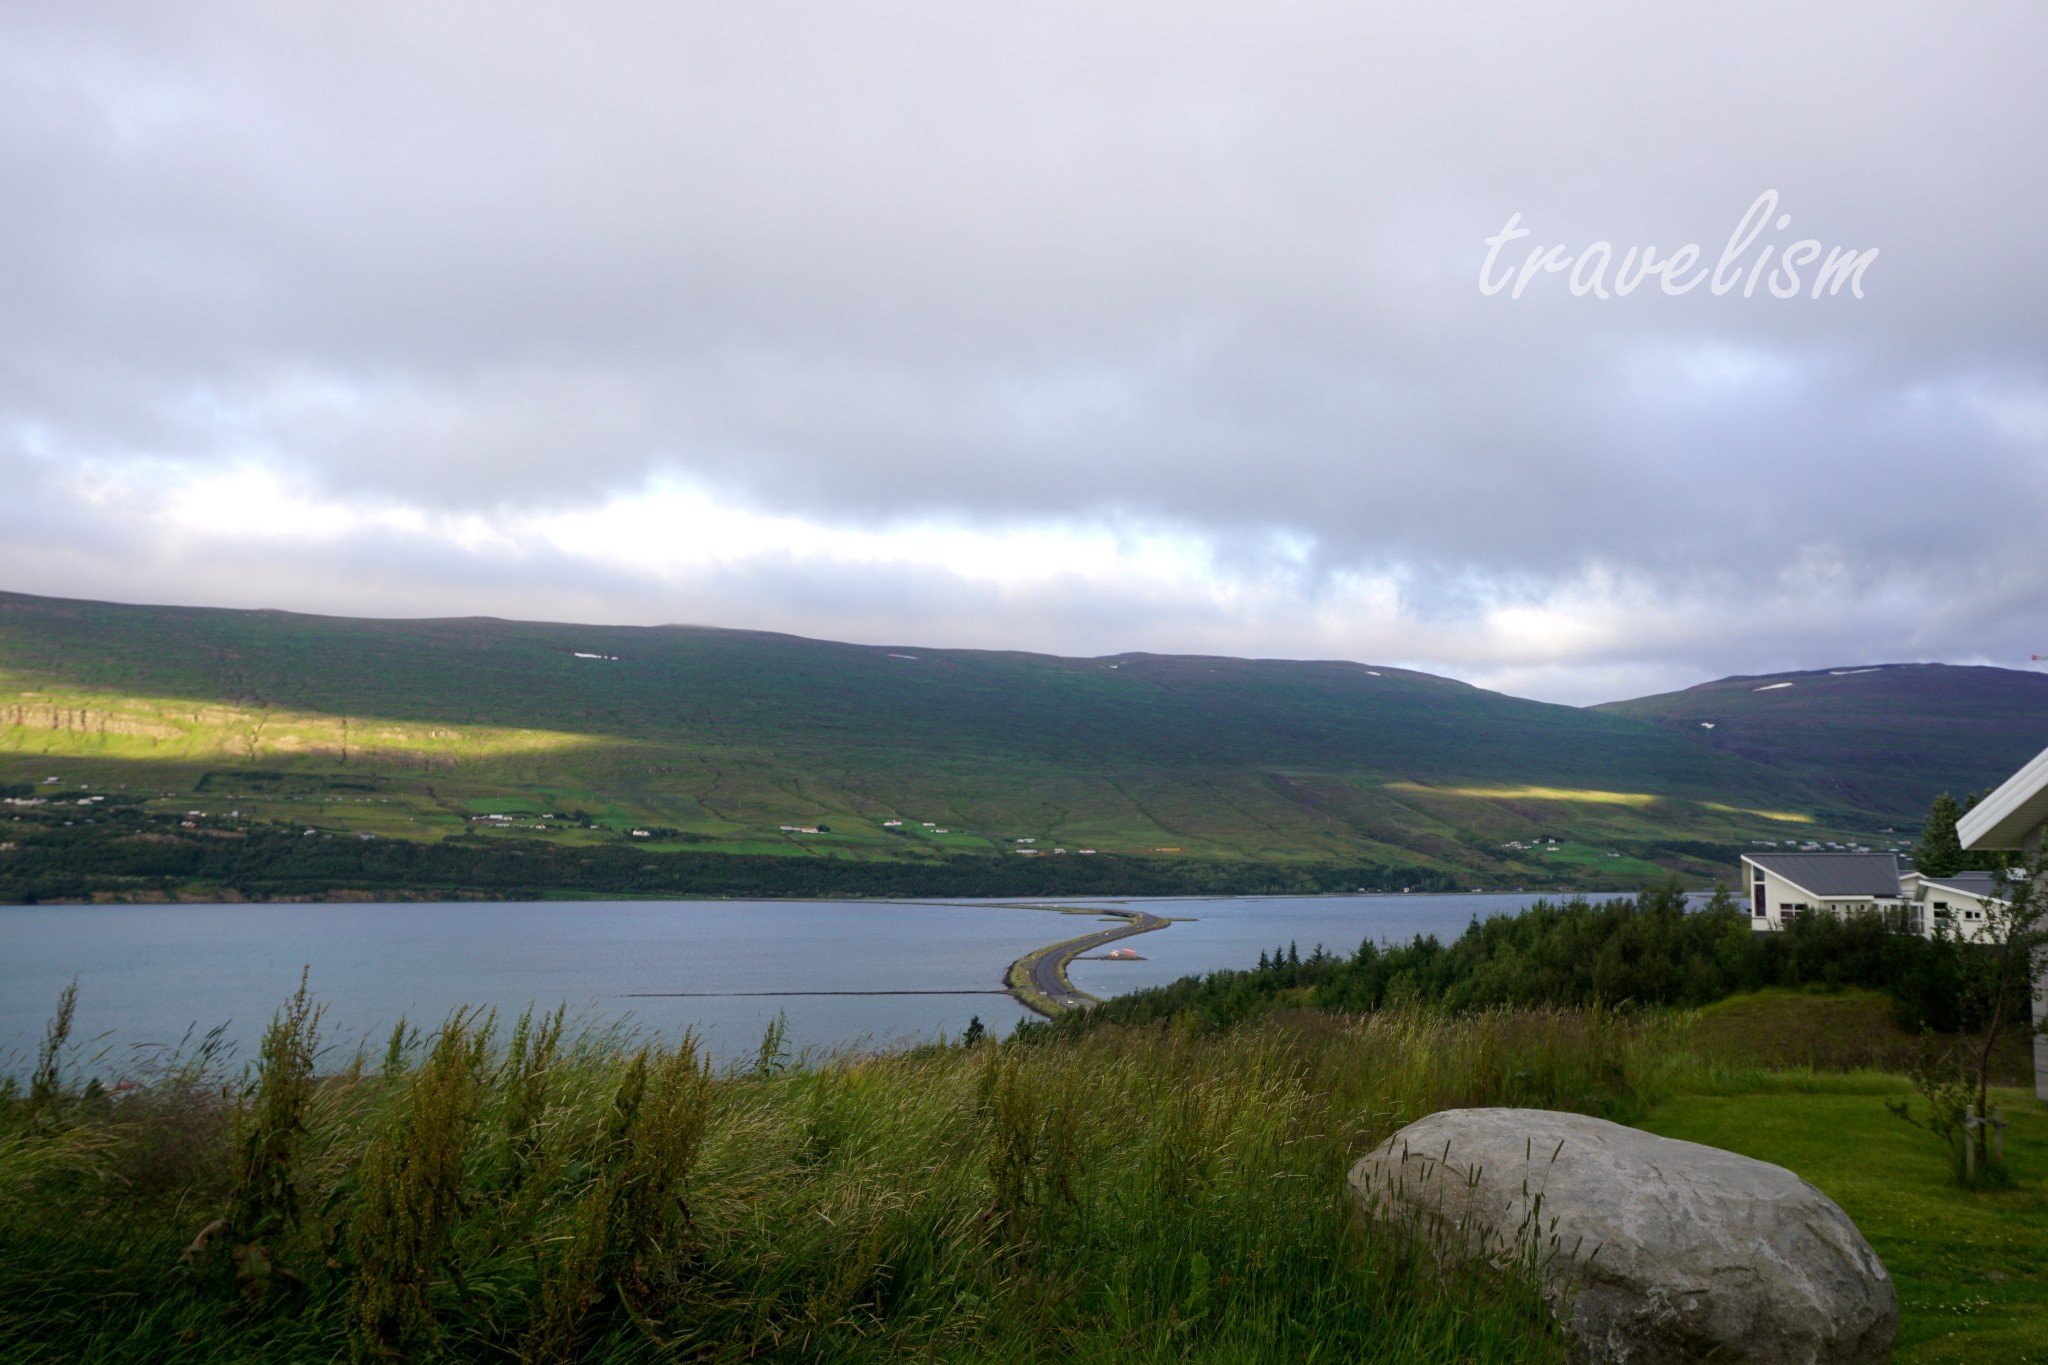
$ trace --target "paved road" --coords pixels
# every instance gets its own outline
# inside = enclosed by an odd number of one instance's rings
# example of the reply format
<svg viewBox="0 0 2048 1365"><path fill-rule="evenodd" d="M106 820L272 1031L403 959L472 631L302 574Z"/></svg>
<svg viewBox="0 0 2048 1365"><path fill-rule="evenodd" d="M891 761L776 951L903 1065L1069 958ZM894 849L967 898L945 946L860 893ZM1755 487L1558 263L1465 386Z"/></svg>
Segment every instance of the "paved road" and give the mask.
<svg viewBox="0 0 2048 1365"><path fill-rule="evenodd" d="M1100 1002L1097 998L1075 989L1066 977L1066 967L1075 957L1123 938L1166 927L1171 920L1142 911L1105 911L1125 918L1125 923L1056 945L1046 950L1029 966L1032 986L1059 1012L1091 1006Z"/></svg>

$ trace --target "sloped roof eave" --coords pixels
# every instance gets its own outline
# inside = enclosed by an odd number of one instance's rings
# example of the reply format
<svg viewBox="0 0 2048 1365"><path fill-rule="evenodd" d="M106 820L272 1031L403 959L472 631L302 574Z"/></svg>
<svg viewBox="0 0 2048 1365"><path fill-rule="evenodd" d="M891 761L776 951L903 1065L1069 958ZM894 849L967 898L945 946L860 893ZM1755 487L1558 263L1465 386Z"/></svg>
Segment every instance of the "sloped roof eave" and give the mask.
<svg viewBox="0 0 2048 1365"><path fill-rule="evenodd" d="M2043 750L1970 810L1958 821L1958 834L1964 849L2018 849L2031 834L2048 823L2048 749Z"/></svg>

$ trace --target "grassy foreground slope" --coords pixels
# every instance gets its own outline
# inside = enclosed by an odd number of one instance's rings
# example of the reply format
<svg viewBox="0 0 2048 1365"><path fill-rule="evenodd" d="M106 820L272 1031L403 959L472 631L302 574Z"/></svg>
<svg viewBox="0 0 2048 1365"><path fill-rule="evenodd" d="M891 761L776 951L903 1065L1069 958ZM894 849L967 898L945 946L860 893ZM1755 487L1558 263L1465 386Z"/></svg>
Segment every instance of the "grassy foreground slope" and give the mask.
<svg viewBox="0 0 2048 1365"><path fill-rule="evenodd" d="M1948 1073L1979 1052L1984 1019L1960 1008L1957 947L1887 930L1880 921L1815 917L1782 934L1756 935L1740 911L1683 913L1676 897L1659 888L1632 901L1544 906L1475 926L1448 946L1429 938L1382 950L1368 944L1349 960L1317 950L1117 997L1092 1010L1025 1027L1022 1033L1072 1039L1127 1029L1242 1031L1285 1026L1340 1031L1350 1019L1380 1020L1414 1011L1465 1023L1535 1006L1574 1009L1582 1021L1662 1026L1657 1044L1614 1066L1631 1081L1602 1104L1607 1116L1783 1165L1836 1199L1874 1246L1898 1287L1902 1318L1897 1361L2016 1365L2042 1361L2048 1326L2048 1108L2032 1094L2033 1060L2024 1004L2007 1020L1989 1055L1994 1100L2008 1120L2003 1175L1967 1188L1958 1182L1957 1155L1937 1133L1901 1122L1886 1106L1904 1101L1924 1121L1928 1110L1910 1075ZM1511 1079L1546 1087L1541 1068L1512 1072ZM1514 1094L1509 1102L1549 1108L1554 1101Z"/></svg>
<svg viewBox="0 0 2048 1365"><path fill-rule="evenodd" d="M1917 822L1939 791L1960 795L1996 786L2048 743L2048 674L1994 668L1925 664L1893 664L1727 678L1674 693L1612 703L1596 708L1606 714L1652 720L1704 739L1712 747L1823 785L1833 802Z"/></svg>
<svg viewBox="0 0 2048 1365"><path fill-rule="evenodd" d="M1958 1189L1940 1140L1885 1113L1907 1083L1877 1072L1766 1071L1713 1048L1690 1013L1539 1008L1453 1013L1416 1003L1361 1015L1284 1007L1223 1029L1179 1019L823 1059L788 1059L770 1033L754 1065L714 1073L689 1041L562 1036L554 1020L454 1017L426 1042L397 1039L382 1065L318 1052L317 1018L303 996L289 1003L238 1086L204 1053L172 1059L116 1101L64 1049L30 1093L0 1089L0 1357L12 1361L254 1361L315 1359L1208 1361L1523 1362L1569 1357L1523 1277L1447 1271L1402 1229L1350 1217L1343 1181L1351 1162L1405 1123L1445 1107L1508 1105L1587 1111L1784 1164L1838 1200L1877 1249L1901 1293L1900 1365L2016 1365L2040 1359L2048 1262L2048 1105L2007 1090L2009 1187ZM1777 1023L1796 998L1760 1002Z"/></svg>
<svg viewBox="0 0 2048 1365"><path fill-rule="evenodd" d="M128 606L0 594L0 786L137 793L155 814L427 841L525 839L563 850L624 843L643 851L947 865L1034 847L1156 860L1411 868L1473 886L1634 884L1662 869L1723 873L1750 838L1870 836L1878 825L1860 793L1830 790L1811 767L1722 749L1695 725L1514 699L1428 674L1348 663L1133 655L1088 659L980 651L860 646L722 629L581 626L482 619L379 621L262 612ZM156 835L193 838L177 823Z"/></svg>
<svg viewBox="0 0 2048 1365"><path fill-rule="evenodd" d="M715 1073L691 1042L564 1036L555 1020L454 1017L423 1046L395 1045L383 1063L320 1057L313 1009L300 999L282 1013L246 1090L226 1082L206 1057L178 1059L118 1103L65 1069L28 1096L0 1093L0 1358L23 1362L394 1360L648 1361L1358 1362L1496 1365L1567 1358L1527 1282L1482 1271L1447 1275L1403 1232L1359 1225L1343 1195L1347 1167L1408 1117L1527 1092L1578 1109L1627 1097L1615 1060L1637 1061L1658 1042L1654 1023L1591 1027L1575 1013L1529 1012L1470 1021L1401 1016L1215 1034L1136 1030L1042 1045L936 1046L794 1064L769 1035L753 1068Z"/></svg>

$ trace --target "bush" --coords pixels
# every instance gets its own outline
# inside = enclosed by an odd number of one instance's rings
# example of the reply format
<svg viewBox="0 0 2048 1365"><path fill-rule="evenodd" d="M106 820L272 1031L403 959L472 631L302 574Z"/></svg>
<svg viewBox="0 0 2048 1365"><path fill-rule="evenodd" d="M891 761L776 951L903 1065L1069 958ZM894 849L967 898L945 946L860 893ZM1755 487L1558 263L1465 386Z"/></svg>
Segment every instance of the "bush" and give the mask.
<svg viewBox="0 0 2048 1365"><path fill-rule="evenodd" d="M1191 1014L1211 1026L1228 1025L1291 1001L1346 1014L1410 1002L1456 1011L1496 1007L1591 1006L1598 1002L1697 1007L1743 992L1773 987L1874 988L1891 994L1901 1026L1949 1031L1982 1027L1985 1005L1957 988L1973 945L1923 938L1886 915L1802 916L1778 933L1758 933L1747 915L1732 907L1687 913L1680 890L1672 886L1609 901L1538 902L1518 915L1476 921L1448 947L1431 936L1385 949L1368 939L1348 959L1317 948L1305 959L1292 944L1243 971L1220 971L1116 998L1097 1008L1031 1028L1067 1031Z"/></svg>

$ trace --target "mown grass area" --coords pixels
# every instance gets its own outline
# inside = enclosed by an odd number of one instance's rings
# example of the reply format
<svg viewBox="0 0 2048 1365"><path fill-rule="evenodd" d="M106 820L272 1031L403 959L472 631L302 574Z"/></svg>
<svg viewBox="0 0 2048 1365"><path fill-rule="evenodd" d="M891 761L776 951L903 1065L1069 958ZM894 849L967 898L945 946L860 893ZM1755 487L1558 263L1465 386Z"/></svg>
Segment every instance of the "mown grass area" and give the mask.
<svg viewBox="0 0 2048 1365"><path fill-rule="evenodd" d="M1670 1045L1664 1022L1533 1010L1454 1019L1411 1012L1348 1020L1310 1013L1216 1034L1178 1026L1105 1030L1080 1040L941 1046L793 1065L770 1036L755 1066L714 1075L685 1040L650 1047L615 1038L555 1039L545 1020L506 1031L466 1018L387 1058L313 1077L303 1007L267 1038L261 1072L226 1086L195 1062L118 1101L61 1080L8 1100L0 1135L0 1356L11 1361L485 1359L559 1360L1538 1361L1563 1357L1530 1285L1489 1272L1444 1273L1397 1230L1363 1228L1347 1209L1343 1179L1351 1162L1401 1123L1444 1106L1513 1102L1626 1112Z"/></svg>
<svg viewBox="0 0 2048 1365"><path fill-rule="evenodd" d="M1786 1167L1812 1182L1842 1206L1877 1251L1898 1287L1902 1324L1895 1359L1901 1365L2031 1365L2048 1359L2048 1108L2026 1088L1994 1091L2010 1122L2005 1136L2011 1188L1958 1189L1942 1140L1904 1124L1884 1109L1885 1101L1910 1098L1908 1082L1896 1075L1861 1073L1755 1074L1723 1082L1734 1093L1677 1095L1659 1102L1641 1126L1654 1132L1720 1147Z"/></svg>

